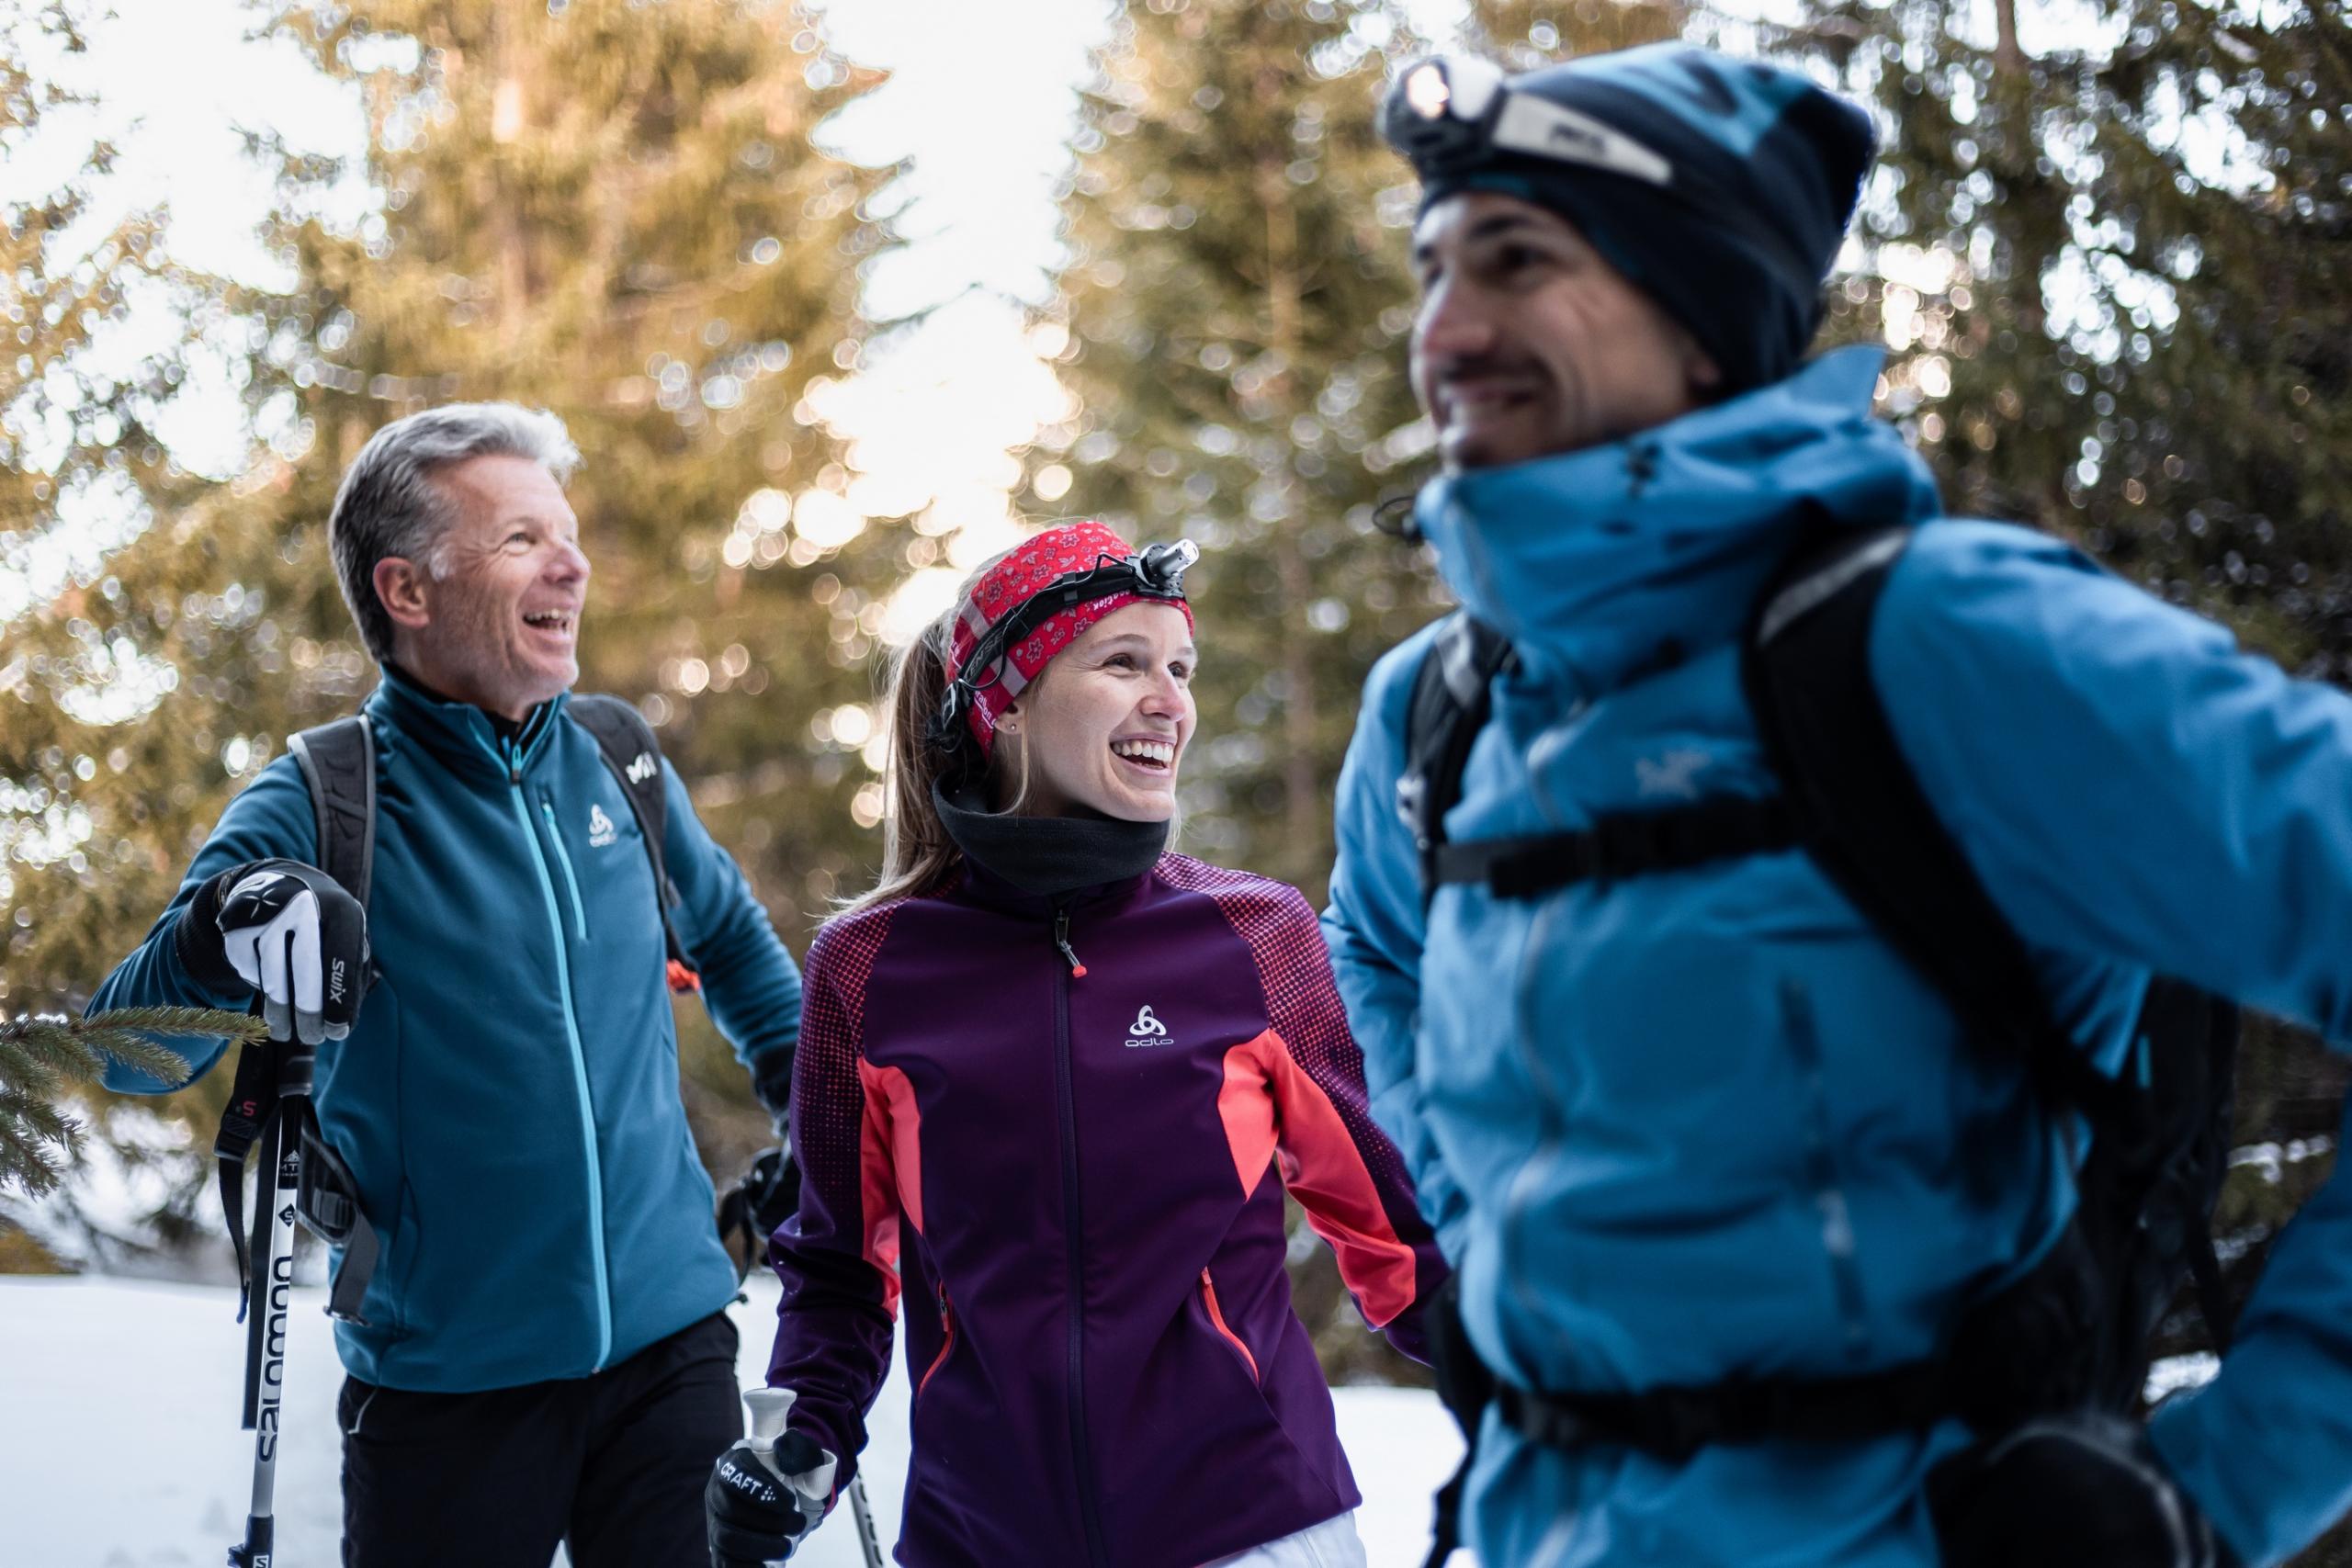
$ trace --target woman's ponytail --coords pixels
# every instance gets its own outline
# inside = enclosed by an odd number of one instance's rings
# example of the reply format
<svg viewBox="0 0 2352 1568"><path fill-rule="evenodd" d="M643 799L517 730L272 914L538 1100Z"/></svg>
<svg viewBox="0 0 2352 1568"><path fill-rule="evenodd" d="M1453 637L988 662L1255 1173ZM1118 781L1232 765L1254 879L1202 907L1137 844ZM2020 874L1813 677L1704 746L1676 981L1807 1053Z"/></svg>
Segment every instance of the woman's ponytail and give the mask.
<svg viewBox="0 0 2352 1568"><path fill-rule="evenodd" d="M944 881L957 864L961 853L941 821L933 801L933 784L964 762L957 753L933 744L930 738L946 684L946 667L954 626L963 601L960 593L955 605L922 629L899 653L894 662L884 705L888 725L883 863L877 886L845 904L845 911L854 911L886 900L926 891Z"/></svg>

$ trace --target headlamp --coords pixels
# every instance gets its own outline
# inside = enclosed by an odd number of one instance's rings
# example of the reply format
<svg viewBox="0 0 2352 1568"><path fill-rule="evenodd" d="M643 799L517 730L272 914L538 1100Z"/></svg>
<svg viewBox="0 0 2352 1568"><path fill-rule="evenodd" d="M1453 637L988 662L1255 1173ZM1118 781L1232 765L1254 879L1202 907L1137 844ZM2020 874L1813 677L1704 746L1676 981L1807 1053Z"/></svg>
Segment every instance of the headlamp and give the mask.
<svg viewBox="0 0 2352 1568"><path fill-rule="evenodd" d="M1057 578L994 622L979 636L956 678L947 684L927 738L933 745L952 750L961 739L965 716L976 702L978 691L999 680L1007 653L1052 616L1083 604L1120 594L1173 602L1184 600L1183 575L1201 557L1199 547L1190 538L1151 546L1125 558L1098 558L1094 567Z"/></svg>
<svg viewBox="0 0 2352 1568"><path fill-rule="evenodd" d="M1674 184L1674 164L1652 148L1590 116L1513 88L1498 67L1480 58L1456 55L1427 59L1408 68L1391 87L1383 108L1382 134L1411 162L1423 181L1462 174L1487 164L1499 152L1600 169L1665 187Z"/></svg>

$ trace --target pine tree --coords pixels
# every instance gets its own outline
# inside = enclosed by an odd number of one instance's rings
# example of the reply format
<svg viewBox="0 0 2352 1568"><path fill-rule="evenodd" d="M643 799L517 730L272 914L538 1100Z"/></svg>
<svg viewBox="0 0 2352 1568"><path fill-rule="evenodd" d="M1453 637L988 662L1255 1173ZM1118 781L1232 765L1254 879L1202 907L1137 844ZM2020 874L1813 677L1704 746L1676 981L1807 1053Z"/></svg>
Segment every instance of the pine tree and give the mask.
<svg viewBox="0 0 2352 1568"><path fill-rule="evenodd" d="M1430 438L1404 374L1416 292L1405 254L1418 193L1410 169L1379 141L1375 112L1387 73L1428 48L1377 0L1136 0L1119 23L1088 96L1063 214L1069 252L1051 316L1069 335L1061 370L1080 413L1043 434L1028 462L1034 500L1157 538L1189 532L1206 552L1197 572L1202 745L1187 765L1188 838L1201 852L1286 877L1318 897L1332 858L1329 802L1370 663L1439 610L1444 599L1425 555L1385 536L1430 469ZM1680 6L1582 0L1485 0L1474 6L1471 42L1521 70L1556 53L1620 47L1677 33Z"/></svg>
<svg viewBox="0 0 2352 1568"><path fill-rule="evenodd" d="M211 327L252 352L247 401L266 446L238 481L191 497L107 562L113 596L85 595L82 661L46 694L51 799L90 843L84 859L18 878L10 972L42 995L74 1002L138 941L224 803L301 728L352 710L374 679L336 589L323 525L341 470L375 429L398 415L455 399L510 399L561 415L586 459L568 489L594 570L583 627L582 689L616 691L640 702L719 840L736 850L796 948L815 906L865 848L850 795L865 774L808 728L808 714L868 698L884 529L866 531L817 407L829 383L858 362L858 270L888 238L865 204L888 171L852 167L810 144L818 122L877 80L832 54L808 16L763 0L367 0L284 8L274 26L364 97L371 135L362 166L348 171L283 152L285 197L268 238L298 279L291 292L224 291ZM738 1103L748 1092L696 1008L685 1009L690 1071ZM337 211L337 179L355 175L380 199L355 220ZM35 628L64 660L76 645L54 605ZM137 722L97 712L89 694L146 683L119 699ZM178 1098L200 1119L222 1088Z"/></svg>
<svg viewBox="0 0 2352 1568"><path fill-rule="evenodd" d="M47 990L32 954L61 928L51 905L54 888L74 882L100 890L118 863L114 845L98 837L83 798L109 749L89 744L93 725L119 712L134 662L108 634L125 591L107 569L103 542L136 530L177 495L177 479L148 426L179 375L184 340L164 340L129 366L100 337L119 333L134 295L185 301L205 286L163 258L152 214L131 214L103 234L87 231L93 202L114 155L104 144L86 148L54 189L13 192L0 207L0 328L9 344L0 364L0 1002ZM64 4L44 4L0 18L0 161L13 168L57 150L43 120L68 99L54 79L64 58L82 51L81 12Z"/></svg>
<svg viewBox="0 0 2352 1568"><path fill-rule="evenodd" d="M1204 547L1195 578L1202 743L1187 764L1188 839L1203 854L1295 880L1317 896L1330 862L1329 795L1369 663L1435 611L1434 581L1417 555L1374 531L1375 507L1410 492L1408 463L1429 446L1401 369L1413 299L1404 254L1414 195L1408 168L1378 141L1374 113L1396 30L1383 7L1326 0L1152 0L1128 8L1086 99L1076 168L1063 207L1069 257L1052 314L1069 334L1062 372L1080 413L1044 434L1030 460L1033 494L1151 539L1190 534Z"/></svg>
<svg viewBox="0 0 2352 1568"><path fill-rule="evenodd" d="M2142 0L2100 6L2097 47L2030 52L2013 0L1999 0L1984 37L1974 16L1935 4L1818 6L1815 22L1782 42L1832 67L1879 105L1893 130L1863 221L1870 263L1843 290L1842 330L1891 344L1887 395L1945 478L1955 508L2028 521L2069 536L2165 597L2223 615L2262 649L2308 674L2352 674L2352 544L2346 529L2352 417L2341 394L2352 381L2352 21L2339 6L2261 12Z"/></svg>

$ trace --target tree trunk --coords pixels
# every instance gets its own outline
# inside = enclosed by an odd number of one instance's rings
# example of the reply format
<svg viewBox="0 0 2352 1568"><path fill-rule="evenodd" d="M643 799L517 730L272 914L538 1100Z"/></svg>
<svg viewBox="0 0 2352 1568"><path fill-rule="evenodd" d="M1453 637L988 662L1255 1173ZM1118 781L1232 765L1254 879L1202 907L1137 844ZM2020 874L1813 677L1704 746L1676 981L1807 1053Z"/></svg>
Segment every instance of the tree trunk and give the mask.
<svg viewBox="0 0 2352 1568"><path fill-rule="evenodd" d="M1306 613L1311 584L1296 535L1304 524L1302 486L1286 457L1278 476L1286 503L1272 537L1280 600L1280 666L1284 682L1283 775L1284 796L1286 876L1295 880L1317 862L1324 831L1323 815L1316 785L1317 698ZM1301 295L1297 225L1285 169L1278 158L1269 154L1259 163L1256 186L1266 220L1268 343L1284 367L1271 397L1276 407L1289 410L1299 389L1293 372L1301 350ZM1290 436L1286 426L1280 434L1286 452Z"/></svg>

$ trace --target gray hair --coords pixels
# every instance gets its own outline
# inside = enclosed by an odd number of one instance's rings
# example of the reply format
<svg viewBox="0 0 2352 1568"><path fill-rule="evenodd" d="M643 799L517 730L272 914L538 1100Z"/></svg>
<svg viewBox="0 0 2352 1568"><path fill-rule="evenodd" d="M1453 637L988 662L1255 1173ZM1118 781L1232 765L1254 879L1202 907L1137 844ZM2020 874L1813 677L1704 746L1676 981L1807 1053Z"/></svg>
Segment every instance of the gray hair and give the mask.
<svg viewBox="0 0 2352 1568"><path fill-rule="evenodd" d="M561 421L551 413L502 401L448 404L396 420L379 430L345 471L327 523L330 545L343 590L366 648L382 664L392 653L392 624L376 592L372 575L379 561L390 558L421 559L436 579L447 570L445 534L456 518L455 504L433 478L438 469L477 456L516 456L539 463L561 483L581 459Z"/></svg>

